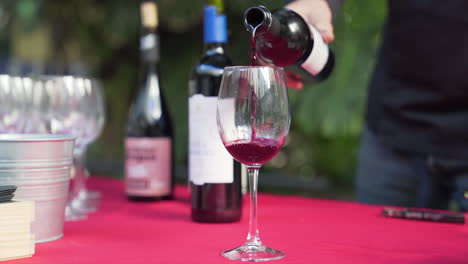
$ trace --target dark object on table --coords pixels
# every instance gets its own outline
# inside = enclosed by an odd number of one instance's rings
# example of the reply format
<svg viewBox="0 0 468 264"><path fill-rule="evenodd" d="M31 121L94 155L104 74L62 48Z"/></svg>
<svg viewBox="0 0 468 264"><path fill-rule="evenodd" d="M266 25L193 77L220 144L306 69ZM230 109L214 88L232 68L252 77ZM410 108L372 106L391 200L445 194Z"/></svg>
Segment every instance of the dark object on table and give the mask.
<svg viewBox="0 0 468 264"><path fill-rule="evenodd" d="M4 202L8 202L11 201L14 196L14 194L9 194L11 195L4 195L0 196L0 203Z"/></svg>
<svg viewBox="0 0 468 264"><path fill-rule="evenodd" d="M11 201L14 195L15 190L16 192L17 187L13 185L7 185L3 186L0 186L0 202L6 202Z"/></svg>
<svg viewBox="0 0 468 264"><path fill-rule="evenodd" d="M418 220L438 222L452 223L463 224L465 223L465 217L463 213L447 213L432 211L417 209L401 208L403 209L387 208L383 208L383 216L388 217L401 218L405 219Z"/></svg>

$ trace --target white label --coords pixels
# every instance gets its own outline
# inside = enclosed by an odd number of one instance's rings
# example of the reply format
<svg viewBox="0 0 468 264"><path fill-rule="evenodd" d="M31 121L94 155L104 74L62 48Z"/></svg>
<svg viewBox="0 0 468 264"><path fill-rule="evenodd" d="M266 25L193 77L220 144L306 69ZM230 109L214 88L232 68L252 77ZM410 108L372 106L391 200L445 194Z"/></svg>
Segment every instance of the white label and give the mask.
<svg viewBox="0 0 468 264"><path fill-rule="evenodd" d="M329 56L329 49L327 45L322 38L320 32L316 28L309 24L309 28L314 42L312 50L310 55L301 66L303 68L307 71L311 73L312 75L316 75L322 71L326 64L328 60Z"/></svg>
<svg viewBox="0 0 468 264"><path fill-rule="evenodd" d="M202 185L206 183L233 183L234 170L233 159L224 147L218 132L216 117L217 105L217 96L212 96L208 97L198 94L189 97L189 180L196 185Z"/></svg>

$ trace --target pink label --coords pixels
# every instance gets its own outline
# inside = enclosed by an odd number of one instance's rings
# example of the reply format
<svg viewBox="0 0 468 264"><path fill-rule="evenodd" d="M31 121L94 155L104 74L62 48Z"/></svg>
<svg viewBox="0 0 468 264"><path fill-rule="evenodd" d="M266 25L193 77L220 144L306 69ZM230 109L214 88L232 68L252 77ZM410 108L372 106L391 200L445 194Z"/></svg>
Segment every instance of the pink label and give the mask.
<svg viewBox="0 0 468 264"><path fill-rule="evenodd" d="M162 196L170 194L171 188L171 138L127 138L125 142L126 150L126 161L125 165L126 179L126 190L128 195L145 196Z"/></svg>

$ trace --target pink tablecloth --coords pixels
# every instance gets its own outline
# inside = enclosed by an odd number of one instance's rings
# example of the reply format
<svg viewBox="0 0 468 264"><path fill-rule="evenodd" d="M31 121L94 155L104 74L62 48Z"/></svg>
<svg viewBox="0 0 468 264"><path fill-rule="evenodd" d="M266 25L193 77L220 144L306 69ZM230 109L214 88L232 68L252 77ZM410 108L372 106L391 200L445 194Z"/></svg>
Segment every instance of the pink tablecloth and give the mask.
<svg viewBox="0 0 468 264"><path fill-rule="evenodd" d="M356 203L322 200L297 197L259 194L259 225L262 238L266 245L282 250L287 254L285 258L271 263L309 263L320 264L335 263L339 264L348 263L362 264L405 263L435 264L468 263L468 225L436 223L384 218L380 216L382 207L364 205ZM66 223L64 237L56 241L36 245L36 254L31 258L12 261L4 263L46 264L59 264L78 263L82 264L159 263L167 264L212 263L235 263L220 256L220 251L240 245L246 236L248 220L248 200L244 204L244 214L241 222L226 224L205 224L195 223L190 220L189 192L185 186L178 186L176 191L177 199L173 201L158 202L149 204L127 202L123 192L123 182L119 180L96 177L91 179L91 188L101 190L103 194L103 202L99 211L91 215L88 220Z"/></svg>

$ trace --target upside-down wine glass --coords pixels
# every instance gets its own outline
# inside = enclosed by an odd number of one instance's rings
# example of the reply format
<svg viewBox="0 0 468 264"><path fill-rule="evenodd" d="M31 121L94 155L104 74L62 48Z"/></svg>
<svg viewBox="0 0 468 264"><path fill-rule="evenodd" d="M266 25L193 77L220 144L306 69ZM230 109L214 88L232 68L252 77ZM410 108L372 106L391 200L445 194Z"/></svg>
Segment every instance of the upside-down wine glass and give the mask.
<svg viewBox="0 0 468 264"><path fill-rule="evenodd" d="M86 100L84 100L84 105L87 110L84 138L85 136L85 144L83 148L81 174L82 172L82 184L78 185L76 191L78 196L75 200L76 206L81 210L87 212L97 211L97 205L100 201L100 197L101 195L99 191L91 191L87 189L86 183L89 176L86 166L86 155L88 146L98 138L103 129L105 121L105 100L102 87L99 81L94 79L90 79L86 78L84 83L87 93Z"/></svg>
<svg viewBox="0 0 468 264"><path fill-rule="evenodd" d="M1 74L0 77L0 134L15 133L22 133L25 125L25 112L26 106L23 101L24 96L25 98L24 89L24 82L23 78L15 76L5 75ZM27 82L28 84L31 82Z"/></svg>
<svg viewBox="0 0 468 264"><path fill-rule="evenodd" d="M247 261L262 261L280 259L286 255L282 252L265 246L261 241L257 225L257 187L259 168L274 157L280 150L288 133L290 122L290 115L284 69L276 67L248 66L237 66L235 67L225 67L218 98L217 117L218 128L222 142L232 156L247 167L248 171L250 194L250 216L249 229L246 242L242 246L222 252L223 256L229 259Z"/></svg>
<svg viewBox="0 0 468 264"><path fill-rule="evenodd" d="M62 126L68 129L70 134L75 136L74 161L74 167L75 171L70 190L71 198L67 206L66 217L66 221L71 221L83 219L82 215L86 215L90 212L96 210L96 204L92 201L80 199L80 191L84 190L86 178L85 171L85 154L87 147L97 136L100 132L104 121L104 114L101 102L101 94L97 94L97 87L92 85L93 80L84 77L74 76L64 76L64 82L68 96L68 107L71 112L67 118L63 120Z"/></svg>
<svg viewBox="0 0 468 264"><path fill-rule="evenodd" d="M84 100L86 90L81 86L75 84L83 79L67 75L49 75L47 76L40 76L35 83L32 101L37 101L39 106L44 105L42 108L34 107L31 111L37 111L37 109L41 109L42 122L46 125L49 133L56 134L67 134L75 137L74 156L74 169L72 172L72 178L70 182L69 192L69 196L65 212L65 217L66 221L87 219L87 214L75 207L73 201L77 198L76 186L81 183L81 179L78 174L79 158L83 148L84 118L80 107ZM29 127L40 127L40 122Z"/></svg>

